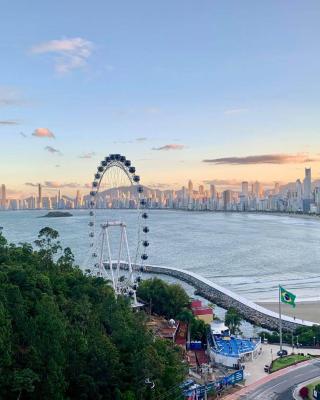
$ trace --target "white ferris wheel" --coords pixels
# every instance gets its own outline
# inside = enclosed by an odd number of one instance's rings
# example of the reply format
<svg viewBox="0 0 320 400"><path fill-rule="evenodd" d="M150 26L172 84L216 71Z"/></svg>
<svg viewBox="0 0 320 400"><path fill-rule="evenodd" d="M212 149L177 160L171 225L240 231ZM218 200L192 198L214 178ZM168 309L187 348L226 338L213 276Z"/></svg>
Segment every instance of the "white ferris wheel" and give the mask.
<svg viewBox="0 0 320 400"><path fill-rule="evenodd" d="M144 189L140 182L140 178L136 173L136 169L125 156L118 154L111 154L102 160L96 171L90 193L90 216L89 227L90 249L86 266L88 273L110 280L116 295L123 295L131 297L136 304L136 290L140 278L134 276L134 270L143 270L144 264L148 257L146 251L149 245L147 235L149 231L147 224L148 214L146 210L147 203L143 196ZM135 226L130 228L135 230L136 239L134 254L130 254L130 248L127 229L127 225L122 218L124 209L129 209L136 215L133 219ZM102 211L105 209L112 209L112 219L109 214Z"/></svg>

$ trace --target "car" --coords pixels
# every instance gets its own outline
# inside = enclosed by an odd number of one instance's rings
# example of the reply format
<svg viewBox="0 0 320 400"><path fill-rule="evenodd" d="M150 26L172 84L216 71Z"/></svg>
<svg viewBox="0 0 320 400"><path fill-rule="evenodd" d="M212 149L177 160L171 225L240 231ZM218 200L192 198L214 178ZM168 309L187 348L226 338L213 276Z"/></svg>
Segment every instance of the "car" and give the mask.
<svg viewBox="0 0 320 400"><path fill-rule="evenodd" d="M277 353L278 356L281 357L288 355L288 351L286 350L279 350Z"/></svg>

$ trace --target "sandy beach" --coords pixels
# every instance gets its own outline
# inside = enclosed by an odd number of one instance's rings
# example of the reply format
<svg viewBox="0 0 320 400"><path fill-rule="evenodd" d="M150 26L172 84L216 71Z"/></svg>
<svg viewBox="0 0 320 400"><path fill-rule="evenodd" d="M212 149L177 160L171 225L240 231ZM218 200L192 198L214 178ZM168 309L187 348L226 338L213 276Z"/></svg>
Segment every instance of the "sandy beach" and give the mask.
<svg viewBox="0 0 320 400"><path fill-rule="evenodd" d="M282 314L294 317L294 316L303 320L306 320L318 323L320 323L320 301L311 301L309 302L300 302L296 303L296 307L294 308L285 304L282 304ZM256 302L261 306L278 313L278 302Z"/></svg>

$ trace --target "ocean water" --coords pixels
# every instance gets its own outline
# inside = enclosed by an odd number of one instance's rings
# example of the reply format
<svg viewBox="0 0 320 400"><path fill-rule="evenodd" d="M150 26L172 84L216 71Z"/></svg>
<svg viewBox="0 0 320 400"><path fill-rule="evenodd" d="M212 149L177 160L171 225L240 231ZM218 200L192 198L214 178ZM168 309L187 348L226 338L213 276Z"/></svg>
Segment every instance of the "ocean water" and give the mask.
<svg viewBox="0 0 320 400"><path fill-rule="evenodd" d="M149 258L148 262L152 264L165 265L191 270L254 301L277 301L277 288L279 283L296 294L298 301L320 299L320 220L308 218L257 214L194 212L163 210L150 210L147 224L150 229L148 236L150 243L148 250ZM46 225L59 230L62 245L71 247L80 266L85 267L85 261L89 252L89 218L87 210L72 210L73 216L68 218L38 218L47 213L43 211L12 211L0 212L0 224L7 239L12 242L32 242L36 239L38 231ZM131 254L135 253L137 242L137 214L135 210L97 210L97 222L117 219L127 223L128 237ZM112 240L116 242L118 237L114 236Z"/></svg>

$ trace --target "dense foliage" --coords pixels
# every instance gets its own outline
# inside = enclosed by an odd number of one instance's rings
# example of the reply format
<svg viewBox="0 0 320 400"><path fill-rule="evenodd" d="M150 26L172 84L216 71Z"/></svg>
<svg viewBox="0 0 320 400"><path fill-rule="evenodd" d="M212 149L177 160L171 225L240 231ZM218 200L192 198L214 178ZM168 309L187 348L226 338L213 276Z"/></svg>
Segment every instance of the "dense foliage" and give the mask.
<svg viewBox="0 0 320 400"><path fill-rule="evenodd" d="M227 311L225 315L225 324L229 329L231 334L240 334L241 332L240 328L242 320L242 317L240 313L234 308L230 307Z"/></svg>
<svg viewBox="0 0 320 400"><path fill-rule="evenodd" d="M170 284L158 278L154 278L143 281L139 286L137 292L138 297L148 304L151 313L153 312L159 315L165 316L167 318L176 318L178 314L182 312L189 304L189 297L183 288L177 284Z"/></svg>
<svg viewBox="0 0 320 400"><path fill-rule="evenodd" d="M0 232L0 398L8 400L15 399L55 399L129 400L165 398L167 392L174 394L173 388L183 380L184 370L179 349L167 342L152 337L145 327L143 313L134 313L125 298L116 299L112 288L103 279L84 275L74 264L72 252L67 248L62 252L58 239L58 233L50 228L45 228L40 231L36 244L38 251L29 244L9 245ZM154 382L156 386L152 390L149 381Z"/></svg>
<svg viewBox="0 0 320 400"><path fill-rule="evenodd" d="M283 342L291 344L293 339L295 345L298 343L304 346L313 346L316 344L318 347L320 343L320 325L315 325L311 327L304 327L302 326L297 328L294 333L290 332L283 332ZM268 339L268 343L279 343L279 332L273 332L272 333L266 332L261 332L259 335L264 338Z"/></svg>
<svg viewBox="0 0 320 400"><path fill-rule="evenodd" d="M143 281L139 286L137 293L138 297L143 301L146 302L149 307L149 311L166 317L167 318L171 318L188 323L190 331L190 336L191 340L205 340L206 336L207 326L205 322L194 317L189 307L190 300L188 295L182 287L178 284L171 284L157 278L154 278Z"/></svg>

